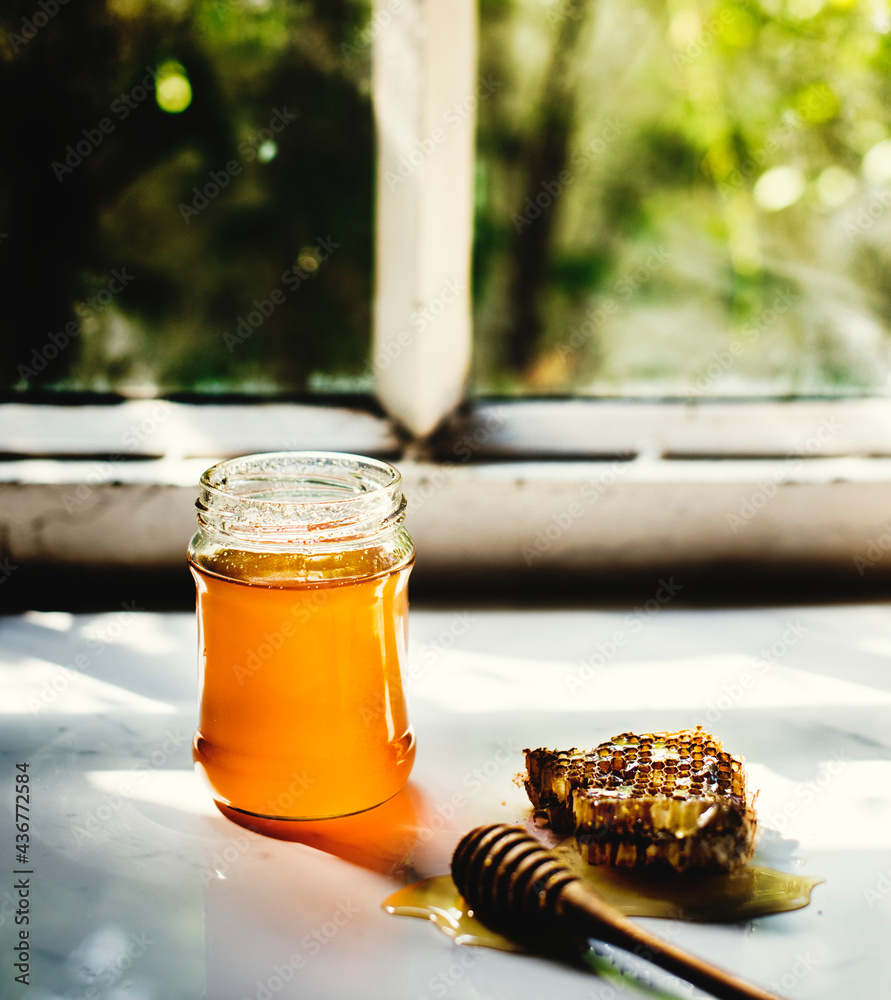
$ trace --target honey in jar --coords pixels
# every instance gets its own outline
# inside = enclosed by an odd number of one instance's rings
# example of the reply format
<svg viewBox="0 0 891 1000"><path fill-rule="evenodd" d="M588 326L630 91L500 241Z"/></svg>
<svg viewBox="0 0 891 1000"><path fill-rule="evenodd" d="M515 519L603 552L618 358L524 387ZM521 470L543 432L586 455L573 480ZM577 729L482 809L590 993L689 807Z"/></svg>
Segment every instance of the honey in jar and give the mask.
<svg viewBox="0 0 891 1000"><path fill-rule="evenodd" d="M294 452L249 456L220 463L203 474L198 505L199 528L190 545L189 559L198 594L200 713L193 755L217 802L248 814L279 819L306 820L348 815L376 806L396 794L407 780L414 758L414 736L408 720L402 681L408 613L407 582L415 551L403 524L405 503L398 471L386 463L351 455L313 452Z"/></svg>

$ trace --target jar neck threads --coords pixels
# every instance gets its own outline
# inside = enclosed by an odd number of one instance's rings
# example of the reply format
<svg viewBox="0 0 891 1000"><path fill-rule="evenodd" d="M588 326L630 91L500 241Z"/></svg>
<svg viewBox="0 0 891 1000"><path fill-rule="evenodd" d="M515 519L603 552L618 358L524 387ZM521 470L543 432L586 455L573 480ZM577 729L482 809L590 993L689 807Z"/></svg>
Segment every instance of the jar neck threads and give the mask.
<svg viewBox="0 0 891 1000"><path fill-rule="evenodd" d="M400 528L404 518L405 504L400 473L387 463L351 454L322 452L281 452L246 456L224 461L208 469L201 478L199 498L196 503L200 529L259 548L310 546L315 550L358 546Z"/></svg>

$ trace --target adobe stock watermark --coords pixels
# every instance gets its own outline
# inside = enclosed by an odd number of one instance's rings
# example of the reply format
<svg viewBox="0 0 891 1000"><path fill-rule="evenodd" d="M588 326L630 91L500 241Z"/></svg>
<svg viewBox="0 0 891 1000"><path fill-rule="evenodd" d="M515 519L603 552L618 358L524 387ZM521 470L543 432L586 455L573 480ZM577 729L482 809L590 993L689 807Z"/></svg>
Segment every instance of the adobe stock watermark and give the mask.
<svg viewBox="0 0 891 1000"><path fill-rule="evenodd" d="M350 899L338 901L335 909L329 918L303 936L300 942L300 950L293 953L282 963L273 966L271 975L264 979L257 979L257 990L250 996L244 996L241 1000L270 1000L284 989L297 972L305 968L309 959L315 956L348 925L362 910Z"/></svg>
<svg viewBox="0 0 891 1000"><path fill-rule="evenodd" d="M412 683L421 678L437 661L445 652L453 647L460 637L469 632L474 622L473 616L467 612L454 614L449 625L443 628L434 639L424 643L420 648L417 659L412 658L402 672L406 693L410 690ZM364 725L373 725L392 710L388 693L380 691L371 702L362 706L360 716Z"/></svg>
<svg viewBox="0 0 891 1000"><path fill-rule="evenodd" d="M801 296L786 290L777 293L773 298L770 305L766 308L753 320L747 323L742 327L739 335L727 347L715 353L709 363L695 370L693 383L685 386L684 393L687 399L702 395L712 384L731 370L743 354L758 341L763 333L776 324L779 318L789 312L800 301Z"/></svg>
<svg viewBox="0 0 891 1000"><path fill-rule="evenodd" d="M384 175L388 188L393 191L409 180L420 167L429 160L454 132L471 119L478 103L486 100L501 86L501 82L494 79L491 75L477 79L475 91L455 103L443 113L441 124L433 128L428 135L415 141L409 150L399 158L396 170L386 170Z"/></svg>
<svg viewBox="0 0 891 1000"><path fill-rule="evenodd" d="M5 556L0 561L0 585L1 585L8 581L16 570L19 569L19 565L11 562L11 558L9 556Z"/></svg>
<svg viewBox="0 0 891 1000"><path fill-rule="evenodd" d="M73 173L116 129L116 123L111 117L105 116L99 120L95 127L81 129L81 137L65 147L64 160L55 160L50 164L57 181L61 184L66 176ZM155 89L158 73L157 69L147 65L145 69L146 73L141 83L137 84L127 93L122 93L110 104L110 111L117 117L118 121L124 121Z"/></svg>
<svg viewBox="0 0 891 1000"><path fill-rule="evenodd" d="M632 978L621 972L611 961L612 970L608 972L602 968L597 968L596 971L603 981L587 993L585 1000L627 1000L628 996L629 978L640 983L640 988L647 991L654 998L659 997L665 1000L677 1000L681 994L685 994L693 1000L706 1000L707 995L695 990L688 984L684 983L676 977L672 977L674 992L670 995L664 992L653 993L660 988L651 981L652 976L641 976L635 973ZM610 976L616 983L621 992L607 979L606 975ZM646 994L640 993L641 998ZM666 978L670 975L665 973Z"/></svg>
<svg viewBox="0 0 891 1000"><path fill-rule="evenodd" d="M74 341L81 334L81 325L72 319L60 332L48 332L47 341L41 348L34 348L28 363L17 366L18 378L26 383L34 379ZM104 288L74 306L75 313L84 319L96 316L111 304L115 296L120 294L136 277L128 273L126 267L111 270L110 279Z"/></svg>
<svg viewBox="0 0 891 1000"><path fill-rule="evenodd" d="M466 284L458 279L447 279L436 296L411 313L409 320L409 329L404 329L377 350L373 362L373 369L377 371L385 371L417 337L422 335L455 303L463 300L463 294L466 290Z"/></svg>
<svg viewBox="0 0 891 1000"><path fill-rule="evenodd" d="M810 88L806 96L798 103L796 112L786 114L772 135L755 150L748 152L727 171L715 176L714 163L709 163L709 168L719 190L724 197L729 197L747 187L752 178L764 171L771 161L771 155L781 144L785 136L791 131L799 131L806 126L806 121L821 120L830 102L834 103L835 99L830 88Z"/></svg>
<svg viewBox="0 0 891 1000"><path fill-rule="evenodd" d="M7 40L14 55L36 37L40 29L46 26L59 12L62 7L68 4L71 0L38 0L36 7L30 18L23 16L20 29L18 33L11 31L7 33Z"/></svg>
<svg viewBox="0 0 891 1000"><path fill-rule="evenodd" d="M604 982L587 994L586 1000L616 1000L618 994L615 988L608 982Z"/></svg>
<svg viewBox="0 0 891 1000"><path fill-rule="evenodd" d="M144 442L167 420L174 409L174 404L164 400L159 400L154 405L151 412L141 419L130 424L121 437L121 444L126 447L120 452L110 455L107 460L94 462L89 470L75 488L65 493L62 499L63 508L69 513L75 512L91 499L98 485L107 484L113 476L118 465L129 456L137 453Z"/></svg>
<svg viewBox="0 0 891 1000"><path fill-rule="evenodd" d="M238 834L228 837L226 845L205 858L205 863L201 870L202 878L202 883L205 887L217 879L226 878L227 873L236 862L248 852L252 843L251 839L245 832L239 832Z"/></svg>
<svg viewBox="0 0 891 1000"><path fill-rule="evenodd" d="M570 328L568 337L556 346L556 351L563 357L578 350L591 339L608 317L618 313L622 303L628 301L634 293L651 281L672 257L666 248L658 248L648 254L647 258L639 265L616 281L608 295L599 299L596 307L590 310L581 323Z"/></svg>
<svg viewBox="0 0 891 1000"><path fill-rule="evenodd" d="M863 577L868 569L877 563L882 561L891 549L891 522L886 522L883 533L875 538L869 539L865 548L862 553L853 556L853 561L859 575Z"/></svg>
<svg viewBox="0 0 891 1000"><path fill-rule="evenodd" d="M823 960L819 952L815 955L811 950L803 952L799 951L795 954L793 962L787 971L778 977L769 984L769 989L779 996L787 996L799 983L813 972L819 970Z"/></svg>
<svg viewBox="0 0 891 1000"><path fill-rule="evenodd" d="M607 118L599 134L574 150L570 158L570 166L560 172L557 176L542 181L537 191L531 196L527 196L522 211L512 214L511 220L517 233L521 233L555 203L576 178L579 169L605 152L608 146L628 129L627 123L617 121L613 118Z"/></svg>
<svg viewBox="0 0 891 1000"><path fill-rule="evenodd" d="M204 887L216 880L226 878L229 871L249 850L253 842L247 834L240 831L227 838L226 846L214 850L210 857L205 856L205 863L201 869L202 881ZM280 816L292 814L294 808L307 790L318 782L304 770L291 772L288 779L288 784L259 808L258 814L264 816ZM258 834L263 832L246 824L247 829Z"/></svg>
<svg viewBox="0 0 891 1000"><path fill-rule="evenodd" d="M368 48L382 31L392 23L393 15L399 13L405 6L407 0L388 0L386 7L375 3L372 15L364 26L355 28L350 37L351 41L341 43L340 48L341 53L349 62Z"/></svg>
<svg viewBox="0 0 891 1000"><path fill-rule="evenodd" d="M239 160L233 158L224 165L222 169L209 171L208 179L200 188L196 185L192 190L192 199L188 204L184 202L179 203L178 208L182 218L187 225L205 209L228 187L233 178L241 174L243 169ZM262 128L251 137L239 143L238 151L242 158L249 163L258 158L260 149L265 142L270 142L294 121L298 118L299 114L288 111L286 105L279 109L274 109L267 127Z"/></svg>
<svg viewBox="0 0 891 1000"><path fill-rule="evenodd" d="M551 26L556 25L568 20L573 21L579 21L585 18L590 9L589 0L550 0L540 0L541 3L549 8L546 14L546 19Z"/></svg>
<svg viewBox="0 0 891 1000"><path fill-rule="evenodd" d="M301 772L294 771L290 774L288 786L282 790L263 807L264 812L271 816L282 815L288 815L288 811L300 800L307 790L316 784L318 779L310 775L305 770Z"/></svg>
<svg viewBox="0 0 891 1000"><path fill-rule="evenodd" d="M821 763L816 775L812 778L797 784L790 798L779 811L769 815L762 813L759 817L760 822L782 834L786 829L790 821L800 815L802 808L812 803L850 763L844 749L831 752L829 760Z"/></svg>
<svg viewBox="0 0 891 1000"><path fill-rule="evenodd" d="M284 619L273 631L265 631L257 645L246 652L244 656L239 655L239 662L233 662L232 671L240 686L251 678L266 664L275 657L276 653L290 640L298 636L298 627L310 621L316 611L326 606L329 600L328 590L322 589L314 589L309 591L301 601L293 604L290 610L291 619Z"/></svg>
<svg viewBox="0 0 891 1000"><path fill-rule="evenodd" d="M807 457L814 457L830 441L835 437L843 426L833 418L825 418L815 433L797 450L797 458L787 459L774 475L760 482L750 494L740 502L736 513L728 512L726 516L729 527L734 534L745 527L777 494L781 485L801 469Z"/></svg>
<svg viewBox="0 0 891 1000"><path fill-rule="evenodd" d="M93 656L83 653L76 655L71 666L61 666L51 680L45 680L38 696L30 695L27 700L27 704L32 714L36 714L54 703L59 696L67 691L73 681L93 665L95 661L105 650L109 642L117 638L137 617L137 613L146 610L136 606L135 600L130 602L121 602L122 612L117 613L113 622L108 623L101 634L89 640L88 646Z"/></svg>
<svg viewBox="0 0 891 1000"><path fill-rule="evenodd" d="M705 995L691 984L660 966L655 960L654 952L647 944L641 943L626 951L613 945L597 941L591 941L589 954L595 956L596 964L592 964L596 972L603 977L625 987L630 983L650 995L666 996L666 989L673 997L684 996L697 1000ZM672 942L682 931L677 924L669 924L652 931L655 936L668 943ZM596 992L592 992L591 997L600 1000L609 1000L616 995L608 981Z"/></svg>
<svg viewBox="0 0 891 1000"><path fill-rule="evenodd" d="M452 616L452 621L440 631L436 638L424 643L418 653L421 663L412 658L402 672L406 692L410 690L412 683L422 677L446 651L452 648L461 636L466 634L473 626L473 616L468 612L464 611ZM380 691L369 704L363 705L359 713L363 725L371 726L392 710L388 692Z"/></svg>
<svg viewBox="0 0 891 1000"><path fill-rule="evenodd" d="M667 581L663 579L658 580L659 585L653 597L649 599L641 606L636 608L625 617L626 628L615 630L608 639L597 643L593 652L581 661L575 671L564 675L564 680L571 694L575 694L600 675L621 649L628 645L633 636L641 632L652 618L668 605L683 588L682 584L676 582L672 576Z"/></svg>
<svg viewBox="0 0 891 1000"><path fill-rule="evenodd" d="M476 453L504 427L506 418L497 412L488 411L483 423L477 426L470 432L463 434L452 446L452 453L458 461L446 459L433 466L423 477L416 486L406 485L406 492L409 508L413 512L418 510L444 486L450 481L460 466L470 461Z"/></svg>
<svg viewBox="0 0 891 1000"><path fill-rule="evenodd" d="M732 8L722 8L720 12L705 21L696 35L687 41L682 51L673 53L672 60L676 66L689 66L695 63L721 36L725 28L738 17L738 13Z"/></svg>
<svg viewBox="0 0 891 1000"><path fill-rule="evenodd" d="M861 208L853 219L846 222L844 228L848 241L852 242L864 234L884 215L891 203L891 190L883 189L872 193L867 205Z"/></svg>
<svg viewBox="0 0 891 1000"><path fill-rule="evenodd" d="M751 660L750 669L742 672L733 683L723 685L721 694L709 703L704 716L708 722L714 724L743 699L746 693L754 687L806 634L810 631L797 620L786 622L784 632L770 646L762 648Z"/></svg>
<svg viewBox="0 0 891 1000"><path fill-rule="evenodd" d="M249 11L256 12L262 5L265 0L232 0L214 0L213 7L216 13L220 13L228 11Z"/></svg>
<svg viewBox="0 0 891 1000"><path fill-rule="evenodd" d="M222 339L230 354L251 337L287 299L287 293L281 288L275 288L262 300L253 300L251 304L253 308L243 316L239 315L236 322L234 331L225 331L222 335ZM315 245L304 249L301 253L300 261L283 272L280 279L283 285L292 293L296 291L308 280L313 277L321 264L328 260L335 250L342 245L334 241L330 235L326 237L317 237Z"/></svg>
<svg viewBox="0 0 891 1000"><path fill-rule="evenodd" d="M630 466L630 462L614 461L602 474L583 483L578 492L578 499L570 502L561 510L551 514L546 525L538 530L531 542L525 542L521 548L521 554L527 566L532 566L538 559L542 558L563 535L573 527L580 518L609 491L619 478Z"/></svg>
<svg viewBox="0 0 891 1000"><path fill-rule="evenodd" d="M512 739L499 741L493 754L484 762L465 773L460 780L458 789L445 801L436 804L429 819L418 824L414 833L406 840L405 849L409 849L417 842L426 843L447 826L467 804L473 798L477 795L508 768L516 770L518 761L522 759L523 746Z"/></svg>
<svg viewBox="0 0 891 1000"><path fill-rule="evenodd" d="M891 866L886 870L880 872L872 887L865 887L863 891L864 900L871 909L883 901L891 892Z"/></svg>
<svg viewBox="0 0 891 1000"><path fill-rule="evenodd" d="M118 833L111 821L127 800L148 778L150 773L159 769L184 746L191 745L191 734L176 730L166 730L162 743L136 764L131 775L122 779L115 791L108 793L100 804L90 811L86 818L79 820L77 825L72 827L72 836L78 846L88 839L100 839L107 840Z"/></svg>
<svg viewBox="0 0 891 1000"><path fill-rule="evenodd" d="M418 650L417 659L411 658L406 671L407 686L422 676L428 669L432 668L443 654L454 647L460 638L470 633L477 619L468 611L462 611L453 614L450 622L440 630L434 638L423 643Z"/></svg>
<svg viewBox="0 0 891 1000"><path fill-rule="evenodd" d="M421 994L416 1000L430 1000L430 996L440 998L445 996L459 984L476 964L478 960L477 949L471 946L455 945L454 952L455 958L448 966L429 978L426 984L427 993Z"/></svg>

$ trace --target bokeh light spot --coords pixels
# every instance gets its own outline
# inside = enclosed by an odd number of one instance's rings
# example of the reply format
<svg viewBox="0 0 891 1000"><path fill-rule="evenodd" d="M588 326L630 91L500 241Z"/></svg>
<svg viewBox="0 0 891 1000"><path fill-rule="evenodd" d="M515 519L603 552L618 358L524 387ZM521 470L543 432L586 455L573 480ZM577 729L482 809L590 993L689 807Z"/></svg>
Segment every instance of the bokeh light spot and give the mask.
<svg viewBox="0 0 891 1000"><path fill-rule="evenodd" d="M171 114L181 113L190 106L192 99L192 88L184 67L178 62L170 60L159 65L156 80L156 101L160 109Z"/></svg>
<svg viewBox="0 0 891 1000"><path fill-rule="evenodd" d="M855 194L857 187L857 181L851 173L841 167L833 165L822 171L816 183L817 195L822 204L830 208L834 208L842 204Z"/></svg>
<svg viewBox="0 0 891 1000"><path fill-rule="evenodd" d="M314 273L318 270L319 262L312 248L304 248L299 253L297 261L298 266L305 272L310 273Z"/></svg>
<svg viewBox="0 0 891 1000"><path fill-rule="evenodd" d="M677 46L682 47L694 42L702 30L702 25L698 12L690 7L679 9L672 17L669 30L672 39Z"/></svg>
<svg viewBox="0 0 891 1000"><path fill-rule="evenodd" d="M773 168L765 172L756 183L753 192L756 204L762 209L770 212L782 210L796 203L805 191L805 180L801 171L796 167L787 165Z"/></svg>
<svg viewBox="0 0 891 1000"><path fill-rule="evenodd" d="M872 185L882 185L891 181L891 139L884 139L868 150L863 160L862 168L865 179Z"/></svg>

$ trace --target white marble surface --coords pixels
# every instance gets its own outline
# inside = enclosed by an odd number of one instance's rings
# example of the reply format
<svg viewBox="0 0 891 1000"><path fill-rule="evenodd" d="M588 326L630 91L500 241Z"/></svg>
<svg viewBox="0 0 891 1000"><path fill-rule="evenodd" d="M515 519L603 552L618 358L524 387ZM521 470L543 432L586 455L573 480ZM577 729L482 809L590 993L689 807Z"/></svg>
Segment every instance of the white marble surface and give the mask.
<svg viewBox="0 0 891 1000"><path fill-rule="evenodd" d="M874 605L748 610L676 610L668 603L655 611L412 610L409 704L420 747L409 791L378 818L377 828L307 826L302 844L261 837L233 825L213 808L191 770L190 741L196 715L195 627L191 615L121 611L104 615L32 614L0 619L0 808L4 833L0 845L0 996L97 1000L235 1000L450 997L454 1000L606 1000L642 994L543 960L457 946L424 922L388 916L379 906L404 880L444 872L459 834L480 822L525 818L524 796L513 783L526 745L589 745L624 730L674 729L702 722L747 760L764 832L758 858L775 867L825 878L807 909L726 927L647 921L679 944L786 996L808 1000L885 1000L891 986L891 607ZM12 944L17 938L13 815L16 763L25 759L31 775L30 986L16 984Z"/></svg>

